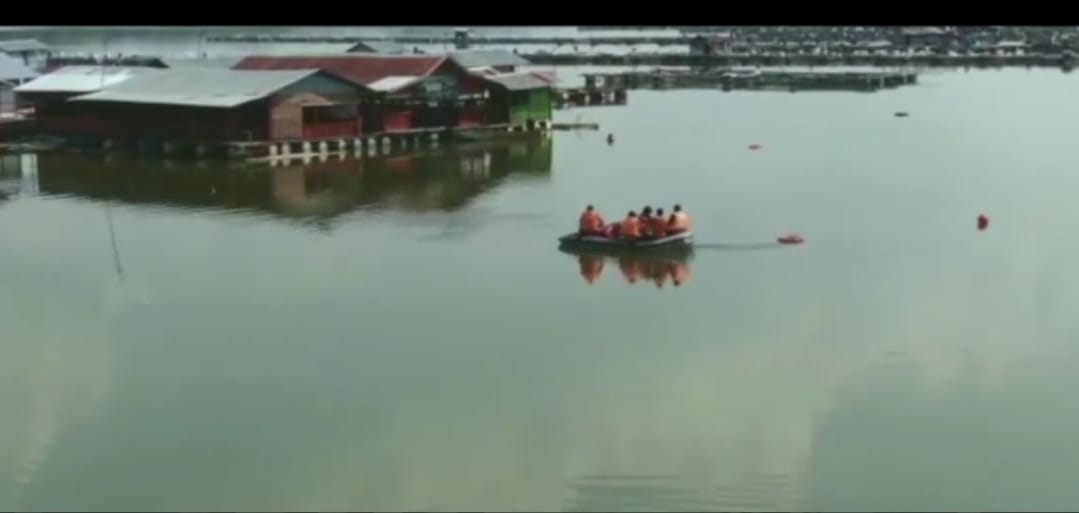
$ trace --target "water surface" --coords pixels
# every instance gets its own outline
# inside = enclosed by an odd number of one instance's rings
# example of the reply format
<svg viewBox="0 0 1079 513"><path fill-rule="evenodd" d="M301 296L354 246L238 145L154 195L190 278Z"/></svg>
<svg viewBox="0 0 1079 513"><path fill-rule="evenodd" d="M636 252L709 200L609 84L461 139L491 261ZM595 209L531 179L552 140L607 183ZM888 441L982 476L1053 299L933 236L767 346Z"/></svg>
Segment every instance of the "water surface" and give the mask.
<svg viewBox="0 0 1079 513"><path fill-rule="evenodd" d="M598 120L603 130L450 150L418 158L363 159L249 170L194 163L47 155L5 165L0 185L0 265L5 277L0 299L0 508L23 510L422 510L1072 510L1079 502L1074 434L1079 426L1075 309L1079 309L1075 189L1076 78L1056 71L1011 70L928 74L917 87L878 93L633 92L629 106L558 112L559 119ZM591 285L581 277L578 259L555 250L554 238L572 228L580 208L592 202L610 219L647 203L667 207L676 201L688 208L701 243L721 245L696 251L682 286L628 283L612 262ZM741 250L791 230L807 237L802 247ZM988 231L977 232L974 218L983 211L993 220Z"/></svg>

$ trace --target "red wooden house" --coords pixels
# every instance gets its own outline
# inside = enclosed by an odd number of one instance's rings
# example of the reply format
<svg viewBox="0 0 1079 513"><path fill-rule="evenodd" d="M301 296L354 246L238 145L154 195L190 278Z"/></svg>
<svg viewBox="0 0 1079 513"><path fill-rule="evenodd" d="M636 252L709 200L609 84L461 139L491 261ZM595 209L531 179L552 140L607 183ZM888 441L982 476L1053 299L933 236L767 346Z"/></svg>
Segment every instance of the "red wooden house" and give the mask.
<svg viewBox="0 0 1079 513"><path fill-rule="evenodd" d="M363 132L404 131L409 129L480 125L486 123L485 99L489 96L489 83L483 78L473 74L449 56L412 55L408 56L394 56L371 54L347 54L316 56L251 56L243 59L232 67L238 70L280 70L317 69L354 83L360 91Z"/></svg>

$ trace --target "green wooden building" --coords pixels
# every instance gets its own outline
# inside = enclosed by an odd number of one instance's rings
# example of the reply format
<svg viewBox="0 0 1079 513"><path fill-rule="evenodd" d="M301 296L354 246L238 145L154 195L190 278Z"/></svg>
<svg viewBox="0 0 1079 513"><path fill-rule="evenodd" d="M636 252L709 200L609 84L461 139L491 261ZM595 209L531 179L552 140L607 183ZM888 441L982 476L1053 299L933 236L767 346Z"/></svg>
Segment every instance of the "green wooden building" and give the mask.
<svg viewBox="0 0 1079 513"><path fill-rule="evenodd" d="M554 92L551 82L531 73L518 73L510 75L497 75L484 77L493 84L489 101L490 111L488 117L489 123L507 123L512 126L526 126L530 123L547 122L552 119Z"/></svg>

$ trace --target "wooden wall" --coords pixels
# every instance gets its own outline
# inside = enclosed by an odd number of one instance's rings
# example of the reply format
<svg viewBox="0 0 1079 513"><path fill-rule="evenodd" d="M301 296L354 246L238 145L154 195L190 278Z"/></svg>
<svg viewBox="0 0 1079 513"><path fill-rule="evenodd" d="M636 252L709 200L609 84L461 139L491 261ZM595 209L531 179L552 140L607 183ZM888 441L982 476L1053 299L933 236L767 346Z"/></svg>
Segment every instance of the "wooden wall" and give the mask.
<svg viewBox="0 0 1079 513"><path fill-rule="evenodd" d="M269 125L269 136L270 140L301 139L304 135L303 107L308 106L327 106L337 103L358 104L361 92L357 86L324 74L316 74L296 83L291 86L276 93L270 101ZM358 132L360 120L356 119Z"/></svg>

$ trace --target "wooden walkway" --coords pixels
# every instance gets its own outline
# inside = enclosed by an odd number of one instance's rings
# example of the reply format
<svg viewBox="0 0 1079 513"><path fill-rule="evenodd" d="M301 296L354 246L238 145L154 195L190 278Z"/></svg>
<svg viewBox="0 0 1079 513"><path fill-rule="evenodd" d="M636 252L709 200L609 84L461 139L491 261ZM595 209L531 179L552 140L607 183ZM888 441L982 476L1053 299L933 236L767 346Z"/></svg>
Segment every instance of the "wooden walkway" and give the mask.
<svg viewBox="0 0 1079 513"><path fill-rule="evenodd" d="M490 37L470 35L467 42L471 45L564 45L568 46L579 45L630 45L653 44L666 46L673 45L688 45L691 38L686 36L655 36L557 37ZM458 40L451 36L401 37L369 36L296 36L263 34L265 35L221 35L207 37L208 42L248 43L331 44L357 43L363 41L390 41L403 44L419 45L424 44L437 45L454 43Z"/></svg>
<svg viewBox="0 0 1079 513"><path fill-rule="evenodd" d="M690 70L634 71L617 73L590 73L584 75L587 94L611 94L607 91L623 91L629 89L719 88L726 90L751 90L774 89L795 91L806 90L872 91L917 83L917 74L912 72L814 70L808 71L782 70L730 69Z"/></svg>
<svg viewBox="0 0 1079 513"><path fill-rule="evenodd" d="M555 96L555 108L562 109L580 107L611 106L625 106L628 102L627 87L614 86L605 88L589 87L560 89Z"/></svg>
<svg viewBox="0 0 1079 513"><path fill-rule="evenodd" d="M94 153L131 153L167 157L224 158L241 161L260 162L288 162L296 160L309 161L336 155L369 156L410 153L423 149L455 144L514 137L518 134L537 133L547 134L555 130L599 130L597 123L556 123L545 121L528 126L502 124L463 128L426 128L371 134L349 138L330 138L307 140L202 142L197 141L146 139L136 140L101 139L76 141L69 140L52 147L38 147L39 151L55 150Z"/></svg>

